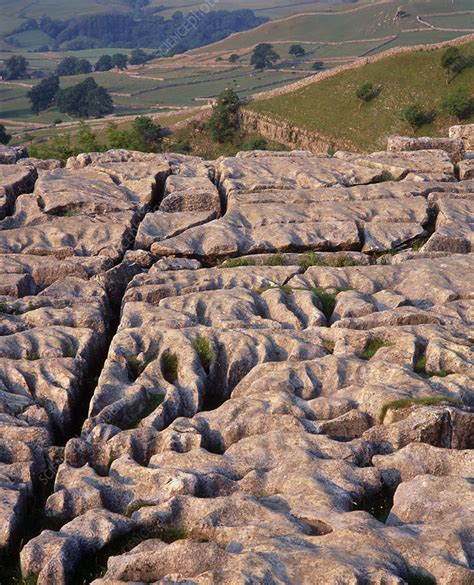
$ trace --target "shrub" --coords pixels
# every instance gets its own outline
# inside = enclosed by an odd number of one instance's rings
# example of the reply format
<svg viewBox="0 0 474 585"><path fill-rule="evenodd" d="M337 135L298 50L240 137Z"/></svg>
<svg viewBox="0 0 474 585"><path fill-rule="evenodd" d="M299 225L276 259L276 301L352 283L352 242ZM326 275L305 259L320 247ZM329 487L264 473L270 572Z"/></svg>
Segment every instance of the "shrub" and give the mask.
<svg viewBox="0 0 474 585"><path fill-rule="evenodd" d="M416 130L425 124L432 122L435 116L434 112L430 112L424 109L418 104L414 103L404 108L400 111L400 119L405 122L409 124L414 131Z"/></svg>
<svg viewBox="0 0 474 585"><path fill-rule="evenodd" d="M468 89L463 87L458 89L454 92L444 97L441 103L442 110L451 116L455 117L460 121L469 118L472 113L474 113L474 99L472 98Z"/></svg>
<svg viewBox="0 0 474 585"><path fill-rule="evenodd" d="M361 100L360 108L364 102L368 103L371 101L381 93L382 89L380 86L376 86L370 82L366 82L357 87L356 94L357 98Z"/></svg>

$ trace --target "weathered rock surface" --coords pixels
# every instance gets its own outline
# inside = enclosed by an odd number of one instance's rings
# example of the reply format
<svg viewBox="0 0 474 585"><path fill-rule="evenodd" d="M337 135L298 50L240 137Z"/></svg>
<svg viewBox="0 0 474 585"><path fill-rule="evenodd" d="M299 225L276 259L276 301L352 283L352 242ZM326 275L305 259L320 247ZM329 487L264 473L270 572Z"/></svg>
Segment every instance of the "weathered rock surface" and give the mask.
<svg viewBox="0 0 474 585"><path fill-rule="evenodd" d="M400 152L424 150L441 150L447 153L453 163L458 163L464 159L465 151L465 146L462 138L439 138L427 137L415 138L399 136L390 136L387 141L387 152Z"/></svg>
<svg viewBox="0 0 474 585"><path fill-rule="evenodd" d="M16 191L0 224L0 456L0 562L42 585L69 585L79 581L98 585L280 583L309 585L429 583L471 585L474 572L473 535L474 358L472 329L474 324L473 181L452 166L462 150L459 140L426 142L407 139L396 152L320 157L305 153L245 153L211 163L191 156L147 154L120 150L80 155L68 161L66 169L16 158L3 165L4 175L32 173L36 185ZM44 512L31 531L35 501Z"/></svg>

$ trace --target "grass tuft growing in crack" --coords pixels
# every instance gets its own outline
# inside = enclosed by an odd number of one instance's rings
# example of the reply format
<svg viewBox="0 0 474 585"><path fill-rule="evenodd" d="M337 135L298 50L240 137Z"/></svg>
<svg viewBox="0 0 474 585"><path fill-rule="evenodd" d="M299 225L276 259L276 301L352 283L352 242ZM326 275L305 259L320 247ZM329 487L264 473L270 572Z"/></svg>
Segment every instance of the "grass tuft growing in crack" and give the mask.
<svg viewBox="0 0 474 585"><path fill-rule="evenodd" d="M321 303L322 307L322 311L328 321L329 321L335 309L337 293L328 293L325 289L316 287L312 289L313 294L315 294L319 299Z"/></svg>
<svg viewBox="0 0 474 585"><path fill-rule="evenodd" d="M380 412L380 422L382 424L389 409L397 409L408 408L415 405L435 406L446 403L459 407L463 407L463 403L456 399L445 396L435 396L431 397L407 398L394 400L383 405Z"/></svg>
<svg viewBox="0 0 474 585"><path fill-rule="evenodd" d="M417 360L415 365L414 370L419 376L423 378L428 379L432 377L445 377L453 373L452 371L444 368L440 370L436 371L430 371L426 369L426 357L424 356Z"/></svg>
<svg viewBox="0 0 474 585"><path fill-rule="evenodd" d="M10 306L3 302L0 302L0 314L15 315L20 315L22 314L18 304L16 304L12 306Z"/></svg>
<svg viewBox="0 0 474 585"><path fill-rule="evenodd" d="M153 362L156 358L155 357L149 358L143 361L139 360L137 356L127 356L126 360L127 368L129 373L129 377L131 381L135 381L142 374L149 364Z"/></svg>
<svg viewBox="0 0 474 585"><path fill-rule="evenodd" d="M202 366L206 373L209 374L211 364L215 357L215 354L213 350L210 341L206 337L199 336L193 340L192 346L194 350L197 354L200 360Z"/></svg>
<svg viewBox="0 0 474 585"><path fill-rule="evenodd" d="M364 350L361 355L360 354L361 359L368 360L372 358L382 347L386 347L390 344L385 343L382 339L373 339L368 341Z"/></svg>
<svg viewBox="0 0 474 585"><path fill-rule="evenodd" d="M26 360L31 361L36 361L41 359L41 357L39 353L37 352L28 352L26 356Z"/></svg>
<svg viewBox="0 0 474 585"><path fill-rule="evenodd" d="M178 376L178 357L176 353L167 351L162 355L161 364L161 368L163 376L167 382L173 384L177 380Z"/></svg>
<svg viewBox="0 0 474 585"><path fill-rule="evenodd" d="M362 264L358 261L345 254L338 254L333 257L319 257L313 252L308 252L302 256L298 261L298 265L305 271L309 268L314 266L326 267L324 266L333 267L343 267L358 266Z"/></svg>
<svg viewBox="0 0 474 585"><path fill-rule="evenodd" d="M255 266L255 262L253 259L244 257L242 258L230 258L226 260L219 265L218 268L232 268L248 266Z"/></svg>

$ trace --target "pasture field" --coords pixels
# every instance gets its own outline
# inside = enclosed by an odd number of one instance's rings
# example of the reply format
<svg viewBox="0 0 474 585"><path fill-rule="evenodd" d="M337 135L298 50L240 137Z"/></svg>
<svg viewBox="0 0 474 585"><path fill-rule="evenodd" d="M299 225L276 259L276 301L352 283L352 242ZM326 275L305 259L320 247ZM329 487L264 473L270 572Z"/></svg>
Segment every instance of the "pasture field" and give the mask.
<svg viewBox="0 0 474 585"><path fill-rule="evenodd" d="M388 134L408 134L412 131L400 118L400 110L412 103L419 103L425 110L437 112L434 121L421 127L416 134L425 136L436 135L447 135L447 128L457 121L440 112L440 103L444 96L462 87L474 88L474 68L467 69L447 85L445 72L439 64L443 49L396 55L344 72L289 93L253 103L246 107L272 117L318 133L333 141L335 146L342 143L347 144L354 150L371 151L384 148ZM381 93L372 102L361 104L355 94L358 87L367 81L381 87ZM474 56L474 41L462 46L463 54Z"/></svg>
<svg viewBox="0 0 474 585"><path fill-rule="evenodd" d="M225 88L230 87L236 90L241 97L246 97L254 93L288 84L304 76L303 72L273 70L256 72L248 67L225 67L214 71L200 68L150 69L140 68L133 70L133 76L125 72L116 71L92 74L98 83L108 89L112 96L116 107L115 115L120 116L133 114L139 115L165 107L190 107L203 104L215 97ZM0 120L33 124L50 123L59 118L66 120L69 118L53 107L37 116L32 113L26 94L31 86L39 81L28 80L24 82L0 82ZM61 78L61 87L67 87L79 83L90 75L78 75Z"/></svg>
<svg viewBox="0 0 474 585"><path fill-rule="evenodd" d="M449 13L463 11L471 11L471 17L465 14L462 28L471 28L474 32L474 11L472 0L456 0L455 4L447 0L433 0L429 2L422 0L368 4L358 9L353 8L330 13L302 14L289 18L272 21L252 30L236 34L224 40L209 46L193 50L194 54L202 54L210 51L221 52L249 48L260 42L269 42L284 41L288 42L319 41L343 42L349 40L359 40L381 38L397 35L406 30L419 29L424 36L438 32L419 23L415 17L420 14ZM396 11L399 7L407 12L408 16L401 19L394 19ZM414 44L426 42L437 42L433 35L433 41L420 40L415 33L413 39ZM444 17L440 17L437 26L442 26ZM457 37L467 33L459 32ZM429 15L426 20L431 21ZM451 28L447 25L443 28Z"/></svg>

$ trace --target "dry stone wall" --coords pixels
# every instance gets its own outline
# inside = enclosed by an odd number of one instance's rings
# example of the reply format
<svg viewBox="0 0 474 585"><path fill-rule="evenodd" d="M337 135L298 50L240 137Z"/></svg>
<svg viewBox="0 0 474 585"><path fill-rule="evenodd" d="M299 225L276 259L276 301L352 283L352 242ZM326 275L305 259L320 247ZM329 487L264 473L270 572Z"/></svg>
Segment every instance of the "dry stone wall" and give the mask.
<svg viewBox="0 0 474 585"><path fill-rule="evenodd" d="M190 156L145 154L120 150L79 155L62 169L3 151L6 164L0 166L0 187L11 194L12 177L28 175L28 182L16 181L0 226L0 582L5 585L24 579L39 585L241 584L246 583L311 585L432 583L470 585L473 577L474 369L473 350L474 180L461 180L450 155L439 148L363 155L340 151L333 157L315 155L307 151L245 153L211 162Z"/></svg>

